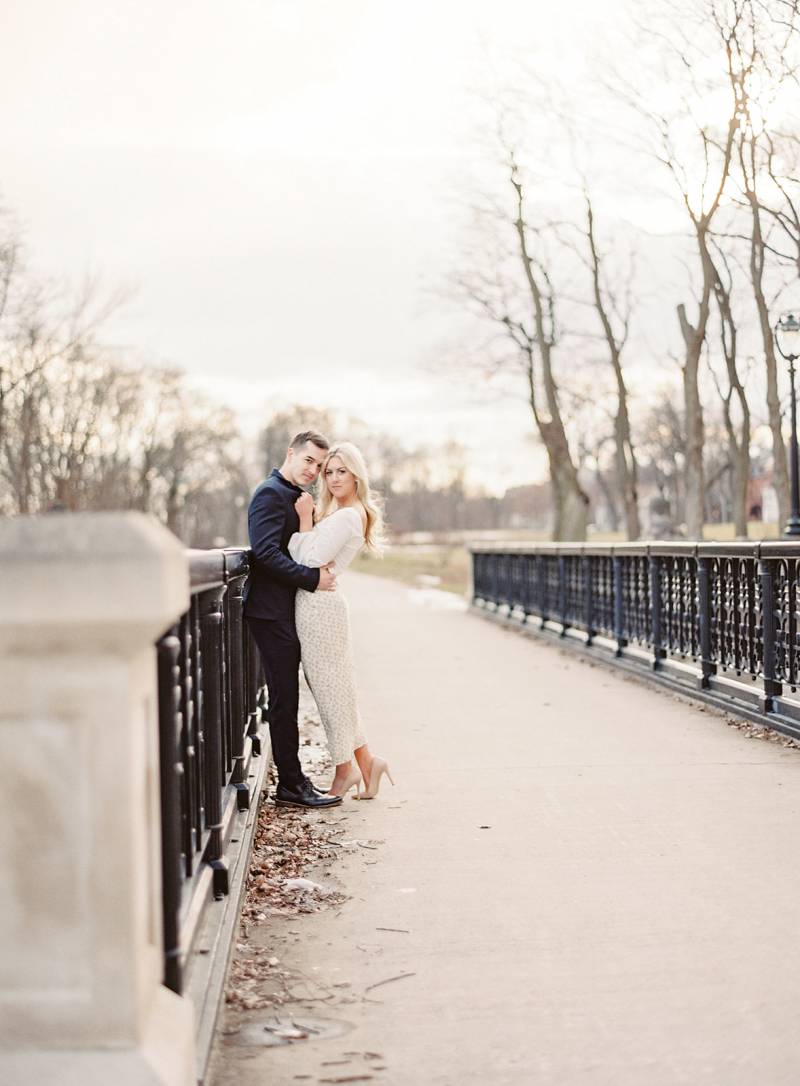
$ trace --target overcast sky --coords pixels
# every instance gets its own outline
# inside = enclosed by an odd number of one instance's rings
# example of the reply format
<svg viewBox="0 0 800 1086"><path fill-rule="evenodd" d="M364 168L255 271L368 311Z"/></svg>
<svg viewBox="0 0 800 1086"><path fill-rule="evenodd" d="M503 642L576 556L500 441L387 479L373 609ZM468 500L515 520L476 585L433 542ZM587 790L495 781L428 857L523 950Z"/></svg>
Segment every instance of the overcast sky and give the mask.
<svg viewBox="0 0 800 1086"><path fill-rule="evenodd" d="M446 383L430 370L444 344L458 341L459 319L426 289L443 281L457 254L465 217L453 197L476 162L476 90L511 51L567 71L579 87L593 40L622 13L622 2L487 0L217 0L4 0L0 41L0 195L21 218L37 266L78 279L89 269L110 284L128 283L137 293L113 333L148 357L180 365L218 401L235 407L251 431L273 406L297 401L344 408L413 442L457 437L471 449L473 480L504 486L529 480L543 469L523 402L497 400L489 406L473 379ZM508 432L512 456L498 435Z"/></svg>

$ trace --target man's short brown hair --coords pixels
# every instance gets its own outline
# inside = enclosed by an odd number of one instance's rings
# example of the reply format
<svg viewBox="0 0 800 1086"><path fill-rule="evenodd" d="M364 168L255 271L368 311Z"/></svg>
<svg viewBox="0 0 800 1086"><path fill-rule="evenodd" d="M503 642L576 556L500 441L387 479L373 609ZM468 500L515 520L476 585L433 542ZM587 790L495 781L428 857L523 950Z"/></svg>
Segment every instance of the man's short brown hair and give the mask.
<svg viewBox="0 0 800 1086"><path fill-rule="evenodd" d="M327 451L330 447L328 440L318 432L309 430L298 433L293 439L290 446L292 449L297 450L303 447L309 441L319 448Z"/></svg>

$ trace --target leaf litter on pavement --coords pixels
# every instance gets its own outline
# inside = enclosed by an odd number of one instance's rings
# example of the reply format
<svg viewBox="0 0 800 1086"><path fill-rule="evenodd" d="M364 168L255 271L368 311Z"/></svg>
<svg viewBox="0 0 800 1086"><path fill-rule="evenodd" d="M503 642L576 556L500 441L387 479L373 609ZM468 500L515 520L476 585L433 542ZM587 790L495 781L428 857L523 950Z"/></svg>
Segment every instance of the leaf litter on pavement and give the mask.
<svg viewBox="0 0 800 1086"><path fill-rule="evenodd" d="M361 849L375 850L383 841L354 838L345 803L322 813L275 807L270 797L274 790L274 782L264 790L257 815L257 822L241 914L240 929L226 984L225 1001L231 1008L246 1011L300 1002L307 1003L354 1002L345 984L325 985L317 976L309 977L286 965L273 946L263 945L270 918L308 915L343 904L348 898L326 874L344 853L359 853ZM318 785L330 779L332 771L322 739L322 731L311 695L303 683L301 687L301 753L305 770ZM297 931L285 933L297 937Z"/></svg>

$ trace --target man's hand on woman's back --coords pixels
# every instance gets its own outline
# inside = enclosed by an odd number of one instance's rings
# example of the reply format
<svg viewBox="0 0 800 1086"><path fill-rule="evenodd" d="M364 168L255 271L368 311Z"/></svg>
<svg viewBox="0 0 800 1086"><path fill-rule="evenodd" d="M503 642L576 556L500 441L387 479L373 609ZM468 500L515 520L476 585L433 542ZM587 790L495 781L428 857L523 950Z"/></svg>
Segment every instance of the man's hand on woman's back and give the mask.
<svg viewBox="0 0 800 1086"><path fill-rule="evenodd" d="M320 568L320 578L317 591L334 591L336 588L336 575L328 564L327 565Z"/></svg>

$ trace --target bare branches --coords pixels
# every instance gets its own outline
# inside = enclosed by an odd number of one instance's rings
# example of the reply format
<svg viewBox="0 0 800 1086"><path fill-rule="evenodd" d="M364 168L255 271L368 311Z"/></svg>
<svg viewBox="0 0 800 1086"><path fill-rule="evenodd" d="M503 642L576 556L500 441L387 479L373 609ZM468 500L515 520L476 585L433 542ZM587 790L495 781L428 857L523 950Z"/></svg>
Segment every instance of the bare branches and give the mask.
<svg viewBox="0 0 800 1086"><path fill-rule="evenodd" d="M231 415L209 408L188 391L185 380L175 373L147 367L126 368L107 342L108 322L125 300L125 292L104 292L96 281L87 280L72 294L36 280L24 269L21 239L15 231L0 236L0 515L41 512L56 507L72 510L138 508L158 516L187 542L206 547L221 536L234 543L243 539L241 519L247 490L241 446Z"/></svg>
<svg viewBox="0 0 800 1086"><path fill-rule="evenodd" d="M637 6L638 36L615 74L603 56L603 86L595 101L578 101L553 78L515 86L513 93L528 106L496 127L494 169L500 190L483 222L504 239L498 263L478 255L469 272L473 309L501 332L505 353L529 379L534 419L555 479L555 458L587 473L602 468L601 490L609 481L610 449L614 448L616 496L636 493L637 453L632 436L638 432L628 406L628 382L652 399L644 364L651 335L658 366L677 353L682 391L679 459L682 481L673 488L690 535L699 536L711 502L736 512L736 531L745 531L749 449L765 439L755 407L754 390L766 391L776 490L782 491L783 454L777 375L773 372L770 309L792 275L800 279L800 137L794 128L800 49L798 4L764 0L662 0ZM634 231L646 250L646 288L620 257ZM686 277L679 294L667 280L683 264ZM741 359L753 355L756 336L764 353L749 369ZM607 377L593 404L590 390L602 369ZM660 324L665 308L674 313L672 336ZM658 310L646 296L656 283L662 297ZM657 185L659 204L647 203ZM507 243L513 231L516 252ZM638 496L631 501L631 524Z"/></svg>

